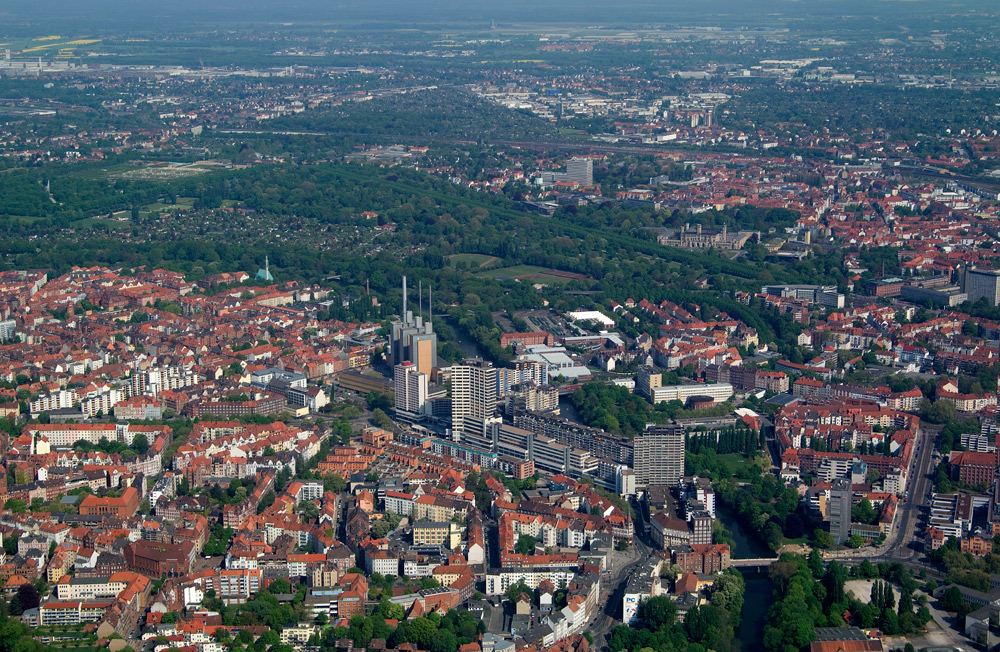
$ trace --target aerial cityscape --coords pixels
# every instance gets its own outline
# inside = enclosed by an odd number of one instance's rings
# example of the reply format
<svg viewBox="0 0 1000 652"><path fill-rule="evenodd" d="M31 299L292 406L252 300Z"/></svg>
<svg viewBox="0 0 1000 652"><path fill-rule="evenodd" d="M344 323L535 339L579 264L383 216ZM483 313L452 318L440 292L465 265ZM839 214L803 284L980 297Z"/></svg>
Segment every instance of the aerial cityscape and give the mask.
<svg viewBox="0 0 1000 652"><path fill-rule="evenodd" d="M329 2L54 0L0 7L0 652L992 652L1000 643L1000 8L986 0L617 2L554 0Z"/></svg>

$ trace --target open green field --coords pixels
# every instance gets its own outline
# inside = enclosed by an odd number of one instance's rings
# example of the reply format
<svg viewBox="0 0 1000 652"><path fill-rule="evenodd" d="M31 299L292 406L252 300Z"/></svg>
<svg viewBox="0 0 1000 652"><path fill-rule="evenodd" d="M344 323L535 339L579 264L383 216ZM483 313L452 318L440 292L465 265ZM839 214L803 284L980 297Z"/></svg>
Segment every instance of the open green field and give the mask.
<svg viewBox="0 0 1000 652"><path fill-rule="evenodd" d="M528 282L555 284L566 284L573 280L590 281L585 276L529 265L518 265L516 266L495 269L482 272L478 275L496 279L517 279Z"/></svg>
<svg viewBox="0 0 1000 652"><path fill-rule="evenodd" d="M464 260L471 268L482 267L489 263L501 260L496 257L482 254L454 254L448 257L450 263L454 265Z"/></svg>
<svg viewBox="0 0 1000 652"><path fill-rule="evenodd" d="M100 48L101 39L85 38L79 38L69 35L51 34L53 35L43 35L30 39L25 38L5 40L0 41L0 48L9 49L13 52L25 57L39 57L63 59L76 57L86 52Z"/></svg>
<svg viewBox="0 0 1000 652"><path fill-rule="evenodd" d="M724 464L729 469L730 473L735 474L737 470L747 466L748 460L740 453L730 453L718 455L715 457Z"/></svg>

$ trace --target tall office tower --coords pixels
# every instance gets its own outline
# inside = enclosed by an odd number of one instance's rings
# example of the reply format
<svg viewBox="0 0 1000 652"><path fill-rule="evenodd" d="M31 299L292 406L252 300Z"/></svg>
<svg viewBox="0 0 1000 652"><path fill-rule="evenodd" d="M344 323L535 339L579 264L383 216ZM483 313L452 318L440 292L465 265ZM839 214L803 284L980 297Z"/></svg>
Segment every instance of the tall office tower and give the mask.
<svg viewBox="0 0 1000 652"><path fill-rule="evenodd" d="M396 415L399 419L412 422L422 419L426 412L428 389L428 376L417 369L416 365L410 362L405 362L395 366L394 371L394 386Z"/></svg>
<svg viewBox="0 0 1000 652"><path fill-rule="evenodd" d="M634 466L637 486L660 485L677 486L684 474L684 455L685 431L682 426L666 425L649 425L641 435L636 436L633 442L634 452Z"/></svg>
<svg viewBox="0 0 1000 652"><path fill-rule="evenodd" d="M968 296L968 301L974 303L981 298L985 298L990 305L995 306L1000 305L1000 270L968 269L965 274L965 291Z"/></svg>
<svg viewBox="0 0 1000 652"><path fill-rule="evenodd" d="M567 163L567 172L565 176L565 180L576 182L583 186L593 186L593 159L584 157L573 157Z"/></svg>
<svg viewBox="0 0 1000 652"><path fill-rule="evenodd" d="M451 367L452 415L452 428L457 431L484 435L488 424L494 421L497 405L497 368L479 358L469 358Z"/></svg>
<svg viewBox="0 0 1000 652"><path fill-rule="evenodd" d="M852 490L850 480L846 478L841 478L834 481L831 490L828 511L830 518L830 531L836 544L843 545L850 538L852 501Z"/></svg>
<svg viewBox="0 0 1000 652"><path fill-rule="evenodd" d="M406 276L402 280L403 294L403 309L402 319L391 323L390 342L390 362L394 367L404 362L412 362L419 371L430 377L432 369L437 366L437 337L433 330L432 321L432 308L426 323L420 313L414 316L412 312L407 310L407 295Z"/></svg>

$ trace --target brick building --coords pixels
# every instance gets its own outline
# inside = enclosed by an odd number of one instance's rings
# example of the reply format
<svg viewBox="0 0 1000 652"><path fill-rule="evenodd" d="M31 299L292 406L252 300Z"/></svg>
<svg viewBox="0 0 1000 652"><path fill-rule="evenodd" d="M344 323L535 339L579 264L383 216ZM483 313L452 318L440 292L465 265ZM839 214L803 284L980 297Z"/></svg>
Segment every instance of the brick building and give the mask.
<svg viewBox="0 0 1000 652"><path fill-rule="evenodd" d="M993 484L995 473L996 458L993 454L970 451L957 452L953 451L950 458L953 476L962 481L974 485L984 485L989 486Z"/></svg>
<svg viewBox="0 0 1000 652"><path fill-rule="evenodd" d="M85 497L81 503L79 509L79 514L88 516L99 515L110 515L122 518L129 518L135 514L141 502L138 490L133 487L127 487L119 497L99 497L91 494Z"/></svg>
<svg viewBox="0 0 1000 652"><path fill-rule="evenodd" d="M129 569L151 577L172 576L182 576L189 573L194 558L195 550L194 544L188 540L175 544L167 544L143 540L139 540L129 544L124 551L126 562Z"/></svg>
<svg viewBox="0 0 1000 652"><path fill-rule="evenodd" d="M714 544L700 545L696 544L689 546L684 546L674 550L674 563L682 567L685 573L711 574L723 571L730 567L731 555L730 547L725 544Z"/></svg>

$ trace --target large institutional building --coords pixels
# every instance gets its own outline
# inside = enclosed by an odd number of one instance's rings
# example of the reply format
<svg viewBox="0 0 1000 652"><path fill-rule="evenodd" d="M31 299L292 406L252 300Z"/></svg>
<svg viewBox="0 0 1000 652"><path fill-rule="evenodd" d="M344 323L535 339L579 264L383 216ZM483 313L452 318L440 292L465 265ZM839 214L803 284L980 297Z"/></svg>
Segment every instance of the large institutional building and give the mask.
<svg viewBox="0 0 1000 652"><path fill-rule="evenodd" d="M993 306L1000 305L1000 270L968 269L965 274L965 291L968 296L968 301L974 303L984 297L988 303Z"/></svg>
<svg viewBox="0 0 1000 652"><path fill-rule="evenodd" d="M700 224L692 228L686 223L682 229L671 236L666 234L659 237L659 241L661 245L692 249L707 249L740 250L756 232L741 231L734 234L729 232L725 225L720 229L713 229L703 228Z"/></svg>

